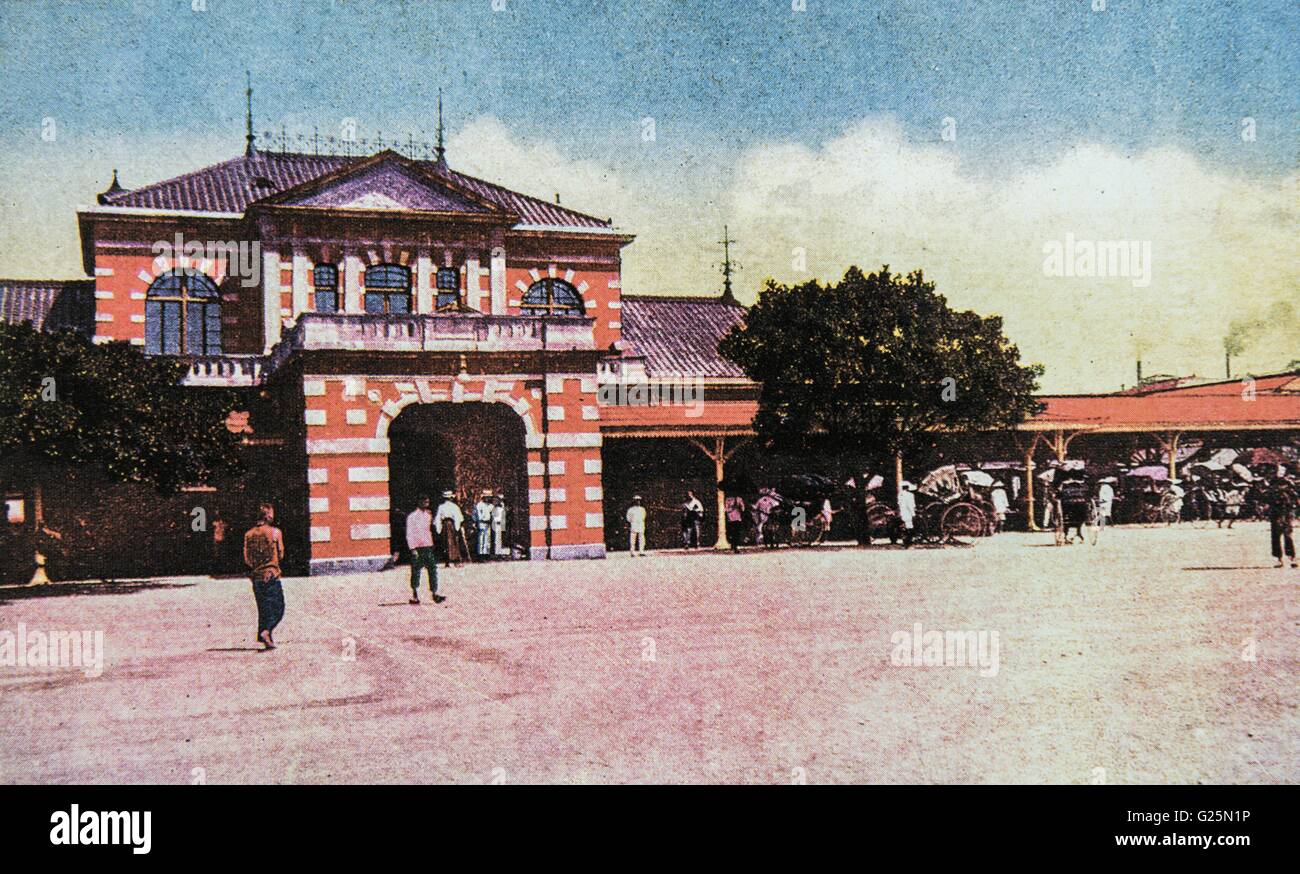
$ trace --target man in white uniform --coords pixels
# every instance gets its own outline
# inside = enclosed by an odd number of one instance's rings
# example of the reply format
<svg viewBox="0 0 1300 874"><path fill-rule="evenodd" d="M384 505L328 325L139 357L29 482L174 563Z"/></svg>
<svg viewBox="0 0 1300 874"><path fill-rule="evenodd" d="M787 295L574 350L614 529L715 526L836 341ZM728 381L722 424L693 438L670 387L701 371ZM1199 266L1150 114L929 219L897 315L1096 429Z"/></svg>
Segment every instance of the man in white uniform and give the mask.
<svg viewBox="0 0 1300 874"><path fill-rule="evenodd" d="M1098 528L1104 528L1110 523L1115 495L1112 478L1104 478L1099 482L1098 493Z"/></svg>
<svg viewBox="0 0 1300 874"><path fill-rule="evenodd" d="M914 521L916 506L914 491L916 487L909 481L904 480L900 485L897 499L899 517L903 526L903 534L904 546L910 548L912 542Z"/></svg>
<svg viewBox="0 0 1300 874"><path fill-rule="evenodd" d="M492 502L492 494L490 490L483 492L479 500L474 506L474 518L476 525L476 558L480 561L486 560L490 554L492 534L491 528L494 506Z"/></svg>
<svg viewBox="0 0 1300 874"><path fill-rule="evenodd" d="M492 539L493 555L500 556L505 554L504 541L504 534L506 522L505 494L498 494L495 498L492 515Z"/></svg>
<svg viewBox="0 0 1300 874"><path fill-rule="evenodd" d="M633 497L633 502L626 512L626 519L629 530L629 542L631 556L645 555L646 510L642 503L641 496L637 495Z"/></svg>

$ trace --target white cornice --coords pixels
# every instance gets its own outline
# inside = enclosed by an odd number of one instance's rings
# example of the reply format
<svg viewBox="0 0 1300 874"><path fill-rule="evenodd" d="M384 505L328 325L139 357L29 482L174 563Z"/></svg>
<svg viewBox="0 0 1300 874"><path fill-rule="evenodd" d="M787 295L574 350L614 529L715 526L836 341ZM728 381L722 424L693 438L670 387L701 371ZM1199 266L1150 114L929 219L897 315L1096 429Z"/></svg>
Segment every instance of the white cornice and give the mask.
<svg viewBox="0 0 1300 874"><path fill-rule="evenodd" d="M192 218L207 218L231 220L238 220L243 218L243 213L181 210L169 210L140 207L126 207L98 205L96 206L79 206L77 210L78 214L167 217Z"/></svg>

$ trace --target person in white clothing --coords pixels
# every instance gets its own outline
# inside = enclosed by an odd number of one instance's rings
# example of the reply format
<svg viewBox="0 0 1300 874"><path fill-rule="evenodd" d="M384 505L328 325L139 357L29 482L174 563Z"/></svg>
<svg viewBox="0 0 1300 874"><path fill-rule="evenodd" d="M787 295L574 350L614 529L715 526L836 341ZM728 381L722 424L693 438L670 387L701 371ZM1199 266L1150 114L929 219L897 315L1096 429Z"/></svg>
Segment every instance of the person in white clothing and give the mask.
<svg viewBox="0 0 1300 874"><path fill-rule="evenodd" d="M506 525L506 518L505 495L499 493L495 498L492 515L492 549L494 555L499 556L505 554L504 543L504 533Z"/></svg>
<svg viewBox="0 0 1300 874"><path fill-rule="evenodd" d="M1006 489L1002 481L996 481L990 496L994 512L994 531L1001 533L1009 507L1009 502Z"/></svg>
<svg viewBox="0 0 1300 874"><path fill-rule="evenodd" d="M642 504L641 496L637 495L633 499L632 505L628 509L626 513L626 519L629 531L629 542L631 556L645 555L646 509Z"/></svg>
<svg viewBox="0 0 1300 874"><path fill-rule="evenodd" d="M904 480L899 487L897 500L899 517L903 527L903 536L904 546L909 548L912 542L916 504L914 491L915 487L911 482Z"/></svg>
<svg viewBox="0 0 1300 874"><path fill-rule="evenodd" d="M434 520L434 528L442 542L446 566L459 565L465 560L461 547L460 533L464 520L464 515L455 500L454 492L445 490L442 494L443 500L437 509Z"/></svg>
<svg viewBox="0 0 1300 874"><path fill-rule="evenodd" d="M491 529L494 506L492 502L492 491L484 491L474 507L474 519L476 526L476 559L480 561L486 560L490 556L492 533Z"/></svg>
<svg viewBox="0 0 1300 874"><path fill-rule="evenodd" d="M1099 482L1097 499L1098 503L1098 528L1104 528L1109 524L1112 516L1115 493L1112 484L1114 478L1104 478Z"/></svg>

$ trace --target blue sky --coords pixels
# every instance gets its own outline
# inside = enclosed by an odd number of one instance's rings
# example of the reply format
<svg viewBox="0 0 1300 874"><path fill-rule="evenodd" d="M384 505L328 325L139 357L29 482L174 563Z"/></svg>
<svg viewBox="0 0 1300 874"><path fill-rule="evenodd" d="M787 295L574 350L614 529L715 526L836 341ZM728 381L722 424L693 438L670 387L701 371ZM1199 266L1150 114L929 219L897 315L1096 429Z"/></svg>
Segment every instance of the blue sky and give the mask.
<svg viewBox="0 0 1300 874"><path fill-rule="evenodd" d="M926 268L955 303L1005 315L1011 336L1064 387L1111 388L1130 369L1114 338L1041 325L1044 299L1067 316L1076 309L1140 308L1177 298L1191 307L1185 328L1134 339L1173 370L1212 370L1219 337L1191 329L1220 312L1266 322L1272 305L1297 295L1296 209L1299 7L1293 0L1190 2L1091 0L808 1L796 12L790 0L698 3L663 0L394 0L380 3L351 0L122 0L113 3L0 0L0 276L78 276L75 209L105 187L113 166L131 188L236 155L243 147L244 69L254 76L256 127L335 133L344 119L357 119L360 136L432 136L437 88L445 89L452 166L606 216L638 235L625 260L625 289L648 292L706 293L717 285L714 245L724 221L740 239L740 296L750 298L766 275L792 282L789 249L807 248L808 274L832 280L850 263ZM1036 268L1044 239L1094 231L1118 238L1154 239L1158 272L1145 300L1096 287L1057 293ZM966 240L989 201L1000 201L1000 224L1024 224L1006 238ZM1196 277L1227 272L1162 254L1186 251L1238 266L1243 285ZM1261 367L1300 356L1288 335L1260 346ZM1054 208L1037 222L1020 221L1046 198ZM945 117L956 120L956 140L941 139ZM914 200L878 194L895 183ZM1145 329L1136 321L1117 332L1134 338ZM59 132L53 142L40 136L50 118ZM647 116L655 120L655 140L641 136ZM1253 119L1254 140L1240 136L1244 118Z"/></svg>
<svg viewBox="0 0 1300 874"><path fill-rule="evenodd" d="M523 135L545 135L581 156L617 155L620 133L653 115L661 137L688 139L707 151L738 151L760 131L815 142L868 112L892 112L912 134L937 138L938 118L956 116L963 127L962 148L983 163L1041 160L1080 137L1129 149L1171 141L1260 173L1288 168L1293 161L1300 72L1294 50L1299 16L1294 2L1142 2L1107 0L1105 11L1093 12L1089 0L1053 2L842 2L807 0L807 11L793 12L789 0L731 3L504 0L505 11L494 11L492 0L396 0L392 2L200 0L201 13L186 0L55 3L38 0L2 0L0 7L7 139L22 138L45 116L60 118L69 136L130 128L169 134L203 133L241 143L243 69L254 73L258 117L271 123L357 117L371 130L429 129L436 88L444 86L453 121L485 113L504 119ZM1238 120L1245 115L1286 136L1261 137L1260 147L1244 154L1235 148Z"/></svg>

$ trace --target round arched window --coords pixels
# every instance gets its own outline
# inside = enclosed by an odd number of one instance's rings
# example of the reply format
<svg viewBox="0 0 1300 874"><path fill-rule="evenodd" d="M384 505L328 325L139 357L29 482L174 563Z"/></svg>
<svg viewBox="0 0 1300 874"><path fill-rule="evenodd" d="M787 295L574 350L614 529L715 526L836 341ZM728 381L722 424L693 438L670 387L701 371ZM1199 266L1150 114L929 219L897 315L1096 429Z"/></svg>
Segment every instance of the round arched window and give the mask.
<svg viewBox="0 0 1300 874"><path fill-rule="evenodd" d="M221 314L220 293L215 283L203 273L190 269L174 269L156 278L146 292L145 351L149 354L188 355L221 355Z"/></svg>
<svg viewBox="0 0 1300 874"><path fill-rule="evenodd" d="M580 293L570 284L560 279L546 278L535 282L527 291L521 301L522 312L526 315L558 315L579 316L584 314L583 302Z"/></svg>

